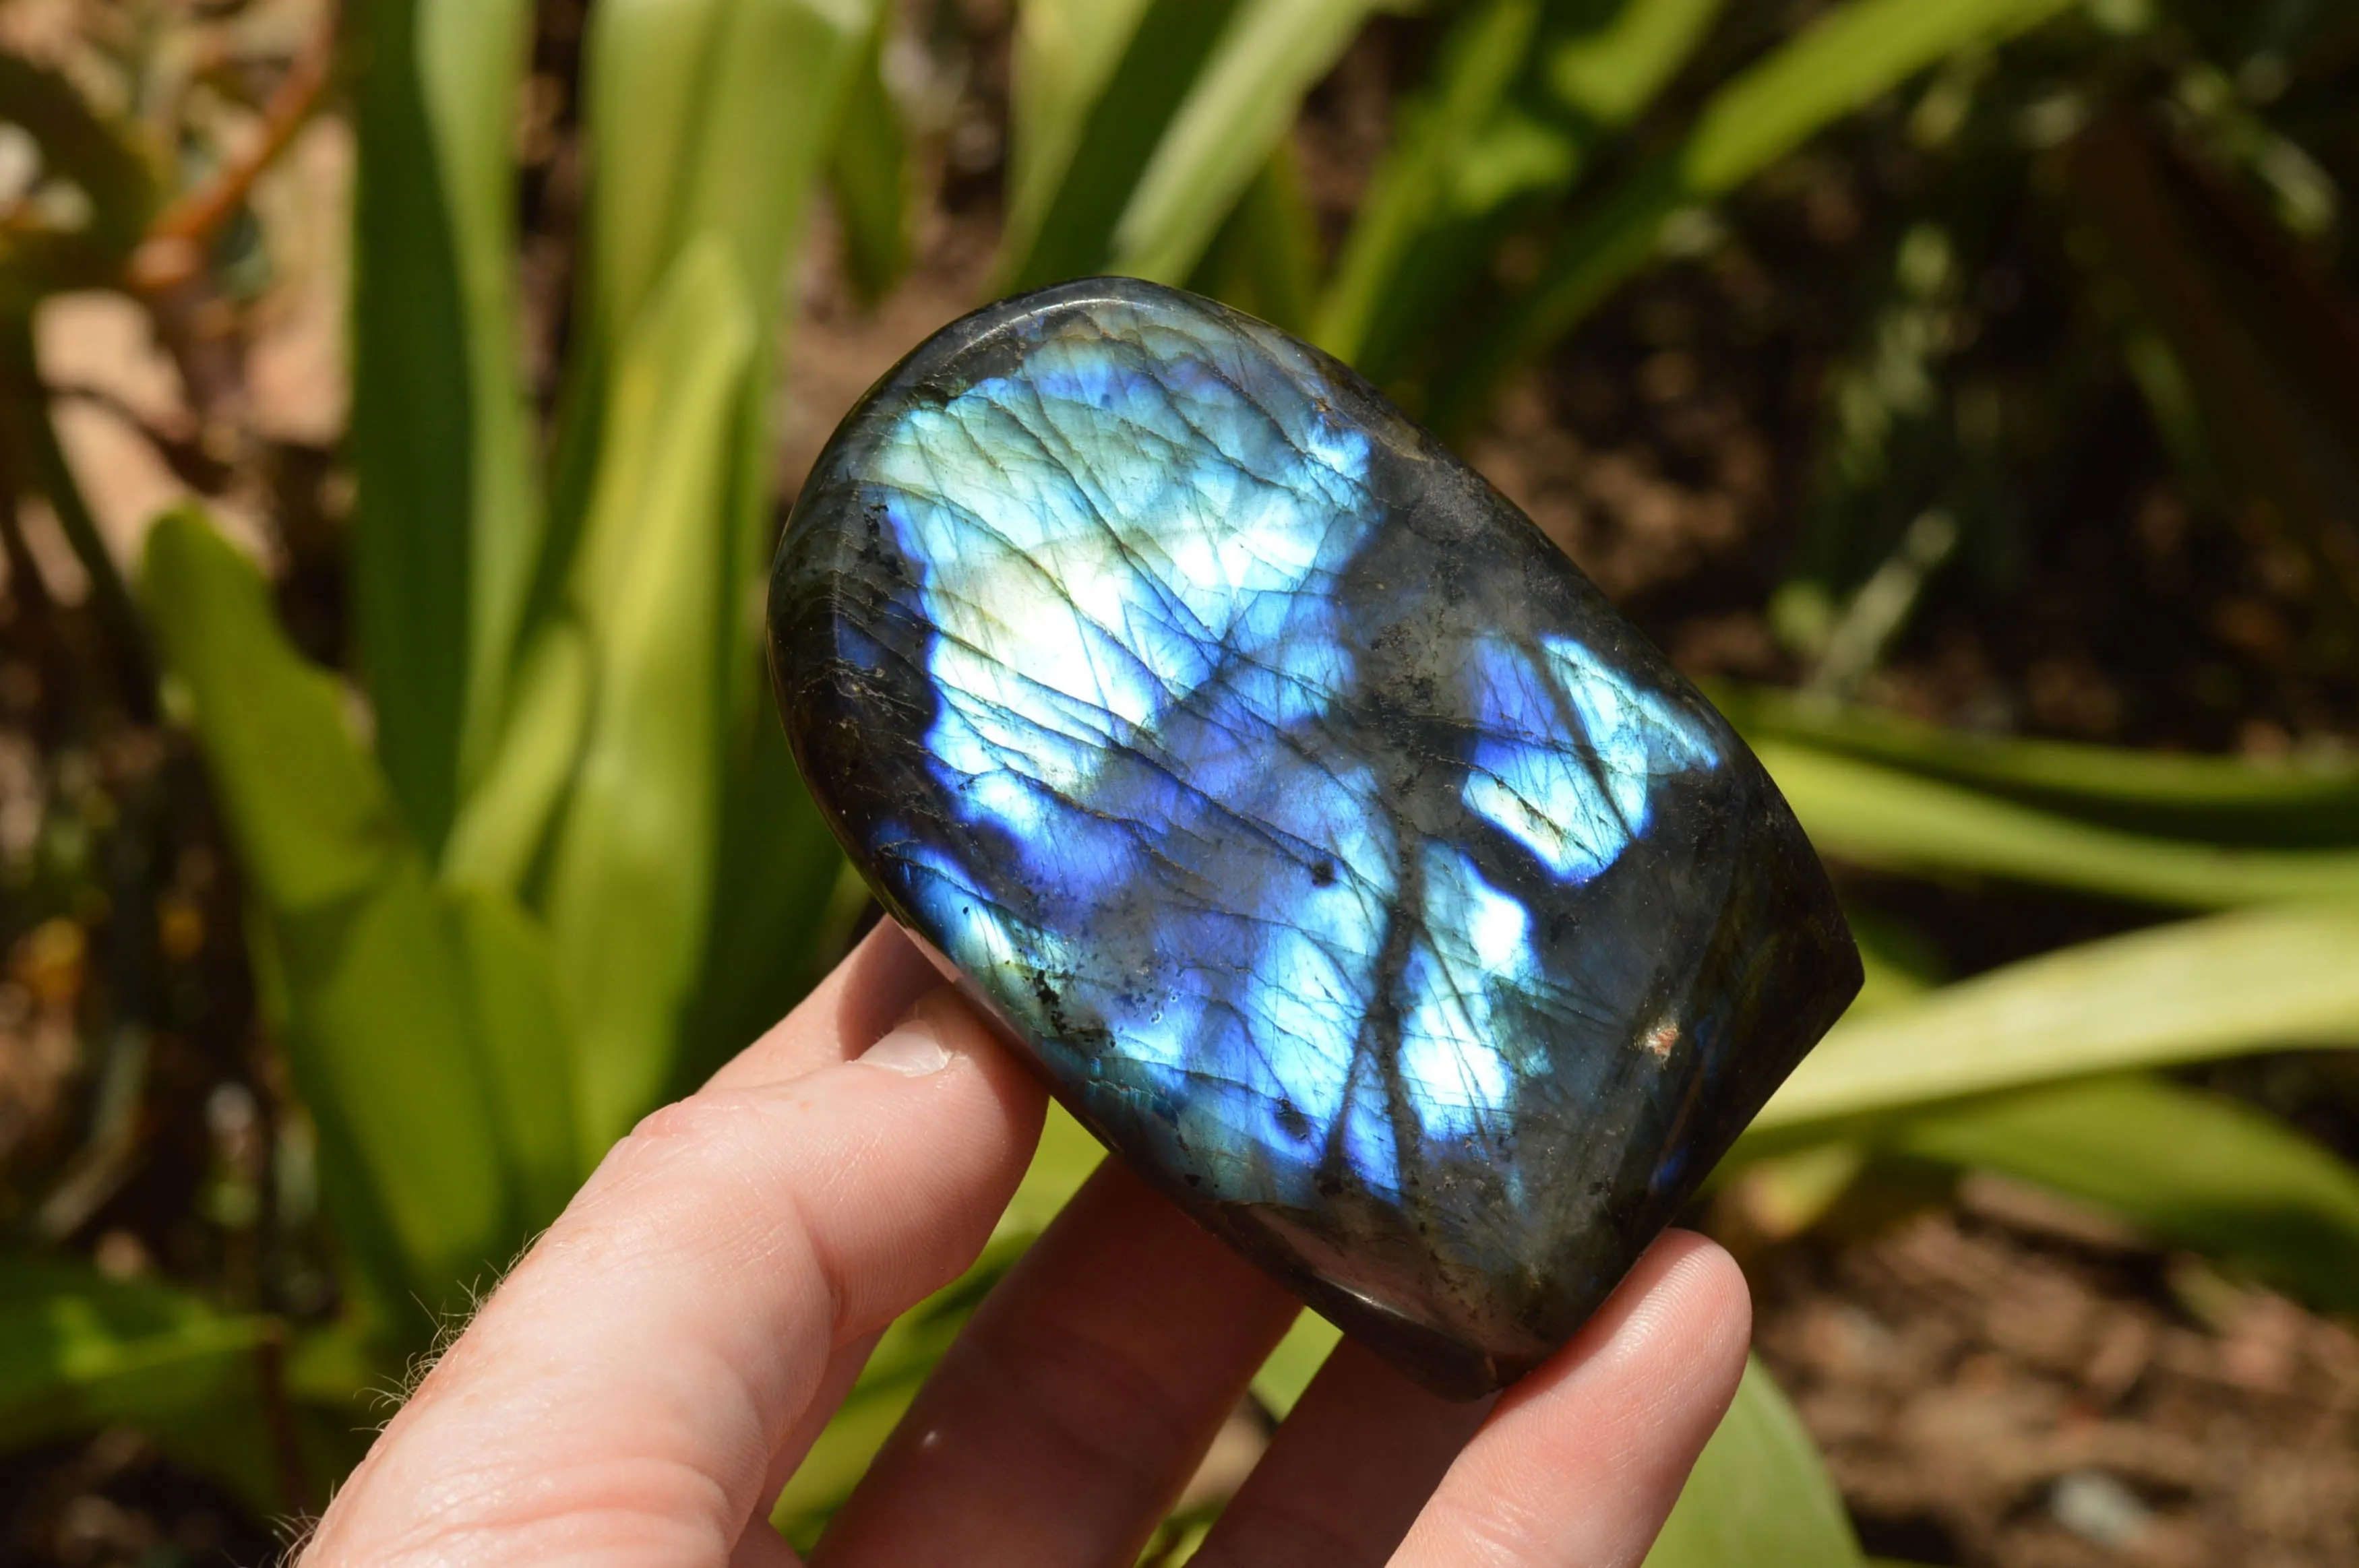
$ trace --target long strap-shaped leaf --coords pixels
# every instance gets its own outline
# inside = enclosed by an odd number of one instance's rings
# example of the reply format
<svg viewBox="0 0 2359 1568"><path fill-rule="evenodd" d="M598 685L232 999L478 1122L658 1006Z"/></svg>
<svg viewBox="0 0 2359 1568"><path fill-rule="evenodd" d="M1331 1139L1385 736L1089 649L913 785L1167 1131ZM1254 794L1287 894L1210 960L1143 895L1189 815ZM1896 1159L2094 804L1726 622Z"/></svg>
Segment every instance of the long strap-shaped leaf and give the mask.
<svg viewBox="0 0 2359 1568"><path fill-rule="evenodd" d="M1932 1103L2042 1082L2285 1047L2359 1045L2359 907L2327 905L2242 911L2135 933L2030 958L1834 1028L1763 1109L1747 1138L1832 1130L1848 1119L1916 1109Z"/></svg>
<svg viewBox="0 0 2359 1568"><path fill-rule="evenodd" d="M1894 1151L1953 1165L1994 1169L2112 1210L2164 1241L2219 1257L2330 1311L2359 1311L2359 1173L2330 1152L2254 1108L2141 1074L2076 1081L1984 1098L1908 1119L1881 1141Z"/></svg>
<svg viewBox="0 0 2359 1568"><path fill-rule="evenodd" d="M720 794L715 774L723 726L723 645L713 628L724 614L731 526L725 503L737 447L739 400L756 344L755 318L731 243L712 233L688 247L642 315L616 362L604 452L567 601L592 662L587 742L551 860L546 903L555 975L578 1024L579 1114L584 1149L600 1151L649 1107L668 1080L681 1010L703 946Z"/></svg>
<svg viewBox="0 0 2359 1568"><path fill-rule="evenodd" d="M1290 125L1303 95L1335 63L1373 7L1372 0L1245 0L1173 117L1122 210L1112 241L1114 270L1173 284L1184 283L1221 224Z"/></svg>
<svg viewBox="0 0 2359 1568"><path fill-rule="evenodd" d="M2359 847L2359 769L2340 759L2264 763L2233 756L2185 755L2035 739L1973 735L1869 708L1826 708L1782 690L1715 685L1709 695L1749 739L1832 752L2133 831L2223 844Z"/></svg>
<svg viewBox="0 0 2359 1568"><path fill-rule="evenodd" d="M2359 849L2313 850L2243 849L2122 832L1858 758L1781 741L1761 740L1756 747L1821 853L1897 870L1987 874L2167 906L2198 909L2310 899L2359 900Z"/></svg>
<svg viewBox="0 0 2359 1568"><path fill-rule="evenodd" d="M541 536L516 348L512 138L530 6L522 0L364 0L353 8L359 158L354 222L353 460L358 485L354 589L361 649L386 773L422 845L436 851L472 777L487 762L505 704L508 667Z"/></svg>
<svg viewBox="0 0 2359 1568"><path fill-rule="evenodd" d="M1546 350L1653 256L1665 222L1683 208L1723 196L1832 121L1872 101L1955 49L2019 33L2062 8L2067 0L1848 0L1726 84L1707 103L1683 144L1601 199L1552 251L1535 283L1499 308L1478 338L1458 355L1434 398L1433 418L1447 430L1477 416L1509 373Z"/></svg>
<svg viewBox="0 0 2359 1568"><path fill-rule="evenodd" d="M1722 0L1628 0L1617 8L1549 5L1543 0L1489 0L1465 11L1444 39L1431 85L1399 106L1395 140L1373 173L1316 319L1314 341L1381 383L1392 380L1413 348L1460 306L1516 216L1571 188L1597 146L1635 121L1694 50L1721 9Z"/></svg>
<svg viewBox="0 0 2359 1568"><path fill-rule="evenodd" d="M516 918L492 909L464 916L434 884L384 777L350 731L338 683L300 658L273 620L260 574L192 512L160 520L147 544L146 590L168 665L182 686L261 918L253 925L258 967L283 1006L287 1054L299 1093L321 1125L323 1192L342 1245L356 1266L381 1343L397 1353L428 1338L437 1312L463 1304L467 1288L505 1264L528 1229L550 1217L574 1172L565 1076L546 1065L557 1054L531 1036L554 1008Z"/></svg>

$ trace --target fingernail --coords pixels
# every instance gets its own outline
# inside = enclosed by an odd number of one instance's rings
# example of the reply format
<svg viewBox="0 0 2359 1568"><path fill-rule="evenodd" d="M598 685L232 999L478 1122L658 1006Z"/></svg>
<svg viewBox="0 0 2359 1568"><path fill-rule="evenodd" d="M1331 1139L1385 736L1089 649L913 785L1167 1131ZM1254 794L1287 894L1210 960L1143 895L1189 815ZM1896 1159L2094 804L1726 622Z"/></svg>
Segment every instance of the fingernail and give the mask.
<svg viewBox="0 0 2359 1568"><path fill-rule="evenodd" d="M953 1055L941 1043L933 1029L926 1023L912 1022L896 1027L863 1054L858 1060L903 1076L916 1077L933 1074L950 1064Z"/></svg>

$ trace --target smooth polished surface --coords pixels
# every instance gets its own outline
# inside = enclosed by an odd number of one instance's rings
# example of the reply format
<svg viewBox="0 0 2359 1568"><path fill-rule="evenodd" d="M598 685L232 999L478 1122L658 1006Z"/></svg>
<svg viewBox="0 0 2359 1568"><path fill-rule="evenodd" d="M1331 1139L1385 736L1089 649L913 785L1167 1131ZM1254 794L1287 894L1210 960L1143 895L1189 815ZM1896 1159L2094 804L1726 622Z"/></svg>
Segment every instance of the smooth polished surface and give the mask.
<svg viewBox="0 0 2359 1568"><path fill-rule="evenodd" d="M805 778L887 910L947 960L1087 1124L1148 1179L1348 1329L1442 1391L1472 1396L1521 1374L1572 1335L1858 987L1859 965L1822 872L1781 798L1732 730L1519 512L1347 370L1266 326L1185 293L1099 278L1008 300L945 329L886 377L838 430L797 504L771 583L772 673Z"/></svg>

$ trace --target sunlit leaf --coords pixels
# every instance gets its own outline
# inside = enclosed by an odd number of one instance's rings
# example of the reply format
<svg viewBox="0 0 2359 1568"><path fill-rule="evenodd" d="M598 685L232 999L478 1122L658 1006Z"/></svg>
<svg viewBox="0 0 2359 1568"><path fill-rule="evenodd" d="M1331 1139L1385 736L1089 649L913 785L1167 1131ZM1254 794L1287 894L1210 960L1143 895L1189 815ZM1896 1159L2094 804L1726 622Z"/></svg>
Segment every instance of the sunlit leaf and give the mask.
<svg viewBox="0 0 2359 1568"><path fill-rule="evenodd" d="M1837 118L1856 110L1959 48L1986 45L2035 25L2064 7L2065 0L1852 0L1832 8L1713 93L1680 146L1633 174L1586 209L1548 255L1535 282L1494 311L1481 335L1456 356L1435 395L1436 420L1453 427L1477 416L1510 372L1542 352L1656 255L1666 223L1681 210L1723 196Z"/></svg>
<svg viewBox="0 0 2359 1568"><path fill-rule="evenodd" d="M873 304L898 280L908 262L911 195L908 135L883 70L890 7L879 7L860 62L850 71L843 108L838 118L830 168L831 189L842 232L847 273L859 297Z"/></svg>
<svg viewBox="0 0 2359 1568"><path fill-rule="evenodd" d="M2251 1108L2142 1075L2093 1079L1984 1098L1903 1122L1884 1143L1897 1152L1957 1166L1989 1168L2111 1209L2160 1239L2220 1258L2329 1311L2359 1311L2359 1173L2334 1154Z"/></svg>
<svg viewBox="0 0 2359 1568"><path fill-rule="evenodd" d="M1251 1390L1266 1410L1282 1419L1297 1404L1342 1338L1341 1332L1315 1312L1305 1309L1255 1375Z"/></svg>
<svg viewBox="0 0 2359 1568"><path fill-rule="evenodd" d="M512 892L519 889L546 841L554 815L578 763L589 722L593 660L580 624L558 620L542 626L518 671L507 721L481 782L464 803L446 846L441 866L446 879L460 884Z"/></svg>
<svg viewBox="0 0 2359 1568"><path fill-rule="evenodd" d="M1645 1560L1648 1568L1841 1568L1865 1563L1843 1504L1813 1441L1766 1368L1749 1359L1743 1380L1725 1417L1702 1453L1657 1542Z"/></svg>
<svg viewBox="0 0 2359 1568"><path fill-rule="evenodd" d="M2219 908L2266 902L2342 899L2359 902L2359 849L2302 851L2234 848L2137 835L2095 825L1853 756L1764 737L1755 746L1821 853L1873 866L1908 871L1976 873L2180 908Z"/></svg>
<svg viewBox="0 0 2359 1568"><path fill-rule="evenodd" d="M1839 1126L1847 1119L1919 1108L1934 1102L2062 1078L2287 1047L2359 1045L2359 908L2331 906L2254 909L2180 923L2045 954L1926 994L1919 1000L1839 1022L1766 1106L1746 1139Z"/></svg>
<svg viewBox="0 0 2359 1568"><path fill-rule="evenodd" d="M1721 0L1632 0L1603 7L1549 6L1538 0L1491 0L1466 10L1443 41L1431 86L1400 105L1397 135L1375 170L1338 262L1336 280L1318 312L1314 341L1381 381L1394 377L1413 344L1464 297L1520 212L1571 188L1599 142L1631 124L1690 54L1721 8Z"/></svg>
<svg viewBox="0 0 2359 1568"><path fill-rule="evenodd" d="M1189 287L1289 331L1300 332L1307 327L1317 275L1319 242L1315 219L1305 200L1290 148L1281 144L1246 189L1189 280Z"/></svg>
<svg viewBox="0 0 2359 1568"><path fill-rule="evenodd" d="M514 1210L463 963L450 916L382 777L351 732L335 680L304 662L276 624L259 573L196 514L183 512L160 520L148 542L145 589L168 666L185 688L216 790L257 903L288 1026L287 1052L298 1089L322 1130L323 1189L342 1244L374 1290L383 1331L398 1342L430 1335L433 1312L456 1303L466 1283L505 1261L515 1234Z"/></svg>
<svg viewBox="0 0 2359 1568"><path fill-rule="evenodd" d="M158 1282L111 1280L82 1265L50 1258L0 1258L0 1442L15 1451L113 1425L128 1425L164 1439L183 1454L212 1438L206 1471L231 1482L252 1506L270 1511L288 1506L271 1467L262 1410L262 1357L279 1330L267 1317L223 1313L191 1295Z"/></svg>
<svg viewBox="0 0 2359 1568"><path fill-rule="evenodd" d="M539 546L516 320L513 132L531 6L519 0L367 0L353 8L358 168L354 213L353 463L357 484L353 584L362 661L377 716L380 753L413 829L429 853L437 853L471 774L487 760L505 700L506 668Z"/></svg>
<svg viewBox="0 0 2359 1568"><path fill-rule="evenodd" d="M741 387L756 345L754 319L730 245L711 236L687 250L626 341L616 365L603 460L568 600L594 660L589 739L552 854L546 906L555 974L578 1022L577 1106L584 1151L600 1152L652 1105L668 1082L676 1028L701 954L714 853L723 716L716 622L723 615L729 491Z"/></svg>
<svg viewBox="0 0 2359 1568"><path fill-rule="evenodd" d="M1015 43L1008 212L996 287L1006 292L1106 270L1110 263L1114 229L1165 132L1240 5L1240 0L1027 0L1021 9Z"/></svg>
<svg viewBox="0 0 2359 1568"><path fill-rule="evenodd" d="M1243 0L1131 190L1113 234L1114 270L1175 284L1184 281L1216 231L1291 124L1302 96L1332 68L1371 10L1373 0Z"/></svg>
<svg viewBox="0 0 2359 1568"><path fill-rule="evenodd" d="M520 1228L535 1232L557 1217L593 1162L579 1150L574 1102L571 1020L555 984L544 935L512 898L494 890L462 887L452 891L451 902L483 1060L518 1204Z"/></svg>
<svg viewBox="0 0 2359 1568"><path fill-rule="evenodd" d="M1873 709L1821 706L1771 688L1714 686L1711 697L1750 740L1793 742L1881 763L2057 812L2146 834L2246 846L2319 847L2359 844L2359 768L2337 760L2254 761L2233 756L2199 756L2033 739L1974 735Z"/></svg>

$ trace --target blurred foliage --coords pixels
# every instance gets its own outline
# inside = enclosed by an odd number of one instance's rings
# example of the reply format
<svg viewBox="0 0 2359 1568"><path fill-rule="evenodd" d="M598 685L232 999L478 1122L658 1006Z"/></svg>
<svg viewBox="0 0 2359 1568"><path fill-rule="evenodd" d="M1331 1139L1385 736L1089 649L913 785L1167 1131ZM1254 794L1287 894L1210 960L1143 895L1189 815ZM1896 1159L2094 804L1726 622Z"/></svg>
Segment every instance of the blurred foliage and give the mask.
<svg viewBox="0 0 2359 1568"><path fill-rule="evenodd" d="M515 145L536 23L524 0L351 0L343 28L277 49L276 85L246 92L259 135L208 149L151 112L135 49L112 96L41 60L0 52L0 528L20 613L49 602L24 519L45 509L85 576L107 701L136 719L160 707L196 738L238 873L251 989L289 1093L269 1114L278 1187L218 1186L292 1234L325 1215L312 1292L115 1278L71 1245L149 1070L145 948L103 955L114 1000L90 1154L27 1211L0 1283L0 1440L20 1447L111 1422L134 1425L265 1513L308 1505L352 1462L363 1408L559 1209L609 1142L788 1008L845 943L855 913L834 847L797 783L757 669L758 579L775 525L772 409L813 202L830 194L851 287L874 301L908 268L924 163L890 64L919 13L874 0L599 0L581 62L584 213L554 392L527 385ZM2359 1043L2359 768L2178 756L1940 730L1857 701L1944 572L2002 578L2054 492L2057 437L2122 384L2200 505L2289 559L2314 599L2310 656L2348 660L2359 618L2359 308L2340 275L2341 188L2359 142L2359 27L2332 5L2193 0L1023 0L1015 12L999 287L1111 270L1194 285L1310 336L1449 434L1475 429L1509 383L1650 268L1710 262L1749 185L1825 134L1869 134L1920 170L1853 303L1845 351L1825 371L1810 492L1771 621L1803 676L1798 691L1717 690L1828 855L1861 871L1869 991L1767 1109L1717 1178L1799 1230L1872 1171L1991 1169L2085 1202L2325 1310L2359 1313L2359 1172L2280 1119L2168 1076L2195 1060ZM352 350L348 657L276 605L270 578L192 506L155 524L136 596L76 487L33 347L36 308L67 290L124 291L185 344L190 288L231 267L253 182L330 89L357 143ZM1756 1366L1650 1562L1673 1565L1864 1562L1807 1434ZM822 1528L966 1314L1081 1181L1096 1150L1061 1117L977 1269L895 1326L777 1508L799 1541ZM1909 882L2050 890L2120 911L2114 933L1945 983L1875 890ZM1369 26L1416 29L1418 68L1342 232L1322 232L1290 133L1304 102ZM2027 230L2075 302L2034 355L1980 332L1974 280ZM111 861L83 878L134 908L155 903L166 790L106 805ZM1255 1385L1282 1415L1333 1341L1307 1316ZM20 966L82 965L79 915L20 941ZM289 573L319 557L292 521L277 542ZM167 457L201 481L213 459L165 435Z"/></svg>

